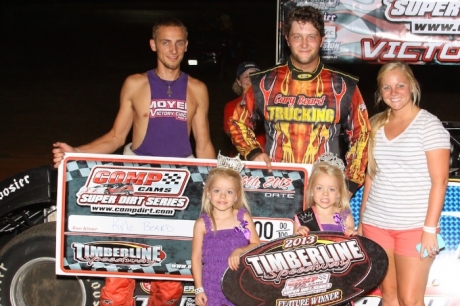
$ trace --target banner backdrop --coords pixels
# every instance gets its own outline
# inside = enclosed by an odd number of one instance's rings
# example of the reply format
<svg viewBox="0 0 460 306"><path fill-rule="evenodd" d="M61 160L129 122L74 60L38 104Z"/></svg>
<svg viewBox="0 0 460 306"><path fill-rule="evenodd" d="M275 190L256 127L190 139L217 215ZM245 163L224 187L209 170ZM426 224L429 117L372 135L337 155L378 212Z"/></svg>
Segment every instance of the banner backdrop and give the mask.
<svg viewBox="0 0 460 306"><path fill-rule="evenodd" d="M282 62L288 57L289 53L281 27L284 20L288 13L297 6L313 6L321 10L324 14L326 37L322 50L322 57L326 63L350 63L358 62L381 63L397 59L415 64L456 64L460 62L460 2L456 1L412 0L278 0L279 5L278 26L278 49L277 58L278 62Z"/></svg>
<svg viewBox="0 0 460 306"><path fill-rule="evenodd" d="M135 296L136 306L146 305L149 291L149 279L172 279L184 281L184 294L180 306L194 306L193 282L190 258L193 222L199 217L203 184L208 172L215 166L215 160L183 159L91 154L67 154L59 169L56 263L56 274L69 275L138 278ZM293 215L304 208L304 192L311 165L273 163L274 173L267 172L263 163L248 162L241 172L259 236L263 242L293 234ZM460 179L454 177L449 183L440 222L442 235L447 246L436 258L430 271L424 304L434 306L449 306L460 305L460 294L457 287L460 282ZM379 306L382 300L379 291L375 290L355 300L355 306ZM362 188L351 200L352 213L357 224L362 195Z"/></svg>

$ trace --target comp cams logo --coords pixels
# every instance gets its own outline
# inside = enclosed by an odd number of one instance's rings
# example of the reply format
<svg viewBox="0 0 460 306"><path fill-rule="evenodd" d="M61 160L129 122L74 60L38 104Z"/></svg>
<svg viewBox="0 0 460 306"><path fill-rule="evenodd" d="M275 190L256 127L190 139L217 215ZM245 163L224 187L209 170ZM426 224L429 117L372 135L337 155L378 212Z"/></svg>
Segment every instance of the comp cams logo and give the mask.
<svg viewBox="0 0 460 306"><path fill-rule="evenodd" d="M188 198L182 196L190 176L190 171L182 169L171 169L120 167L95 166L92 170L84 186L80 188L76 195L78 204L84 206L91 206L92 212L109 213L164 215L173 215L175 210L182 210L186 208L189 202Z"/></svg>

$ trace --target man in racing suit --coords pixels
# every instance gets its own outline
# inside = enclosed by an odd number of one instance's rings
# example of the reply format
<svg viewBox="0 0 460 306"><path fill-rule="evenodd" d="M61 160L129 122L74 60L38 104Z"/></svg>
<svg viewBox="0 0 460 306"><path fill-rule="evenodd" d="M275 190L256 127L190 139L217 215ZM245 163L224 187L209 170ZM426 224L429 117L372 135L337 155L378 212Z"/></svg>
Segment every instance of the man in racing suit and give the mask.
<svg viewBox="0 0 460 306"><path fill-rule="evenodd" d="M320 50L325 38L323 15L316 9L310 6L298 7L290 12L284 27L285 37L292 53L287 63L251 75L251 84L242 101L235 109L233 116L229 121L232 140L238 150L247 160L264 161L271 172L271 162L302 163L312 164L322 153L328 151L340 155L339 138L340 133L343 128L350 147L345 156L347 166L346 173L350 192L354 193L359 186L363 184L367 162L367 146L370 128L366 107L357 85L357 78L324 65L320 58ZM263 151L254 134L255 125L263 120L266 133L266 145Z"/></svg>

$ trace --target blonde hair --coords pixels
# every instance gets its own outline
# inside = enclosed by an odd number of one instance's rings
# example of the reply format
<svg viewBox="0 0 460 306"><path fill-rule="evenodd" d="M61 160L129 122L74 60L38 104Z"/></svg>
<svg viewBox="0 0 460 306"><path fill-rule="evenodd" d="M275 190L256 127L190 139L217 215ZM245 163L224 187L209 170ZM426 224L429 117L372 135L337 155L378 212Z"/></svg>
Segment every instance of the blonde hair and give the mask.
<svg viewBox="0 0 460 306"><path fill-rule="evenodd" d="M209 173L207 177L203 191L201 212L207 214L211 218L213 226L215 233L217 226L214 217L212 213L214 208L211 203L207 195L210 191L212 185L215 179L221 177L226 178L234 182L237 196L237 199L232 208L238 210L244 207L250 214L250 209L244 189L240 173L228 168L213 168Z"/></svg>
<svg viewBox="0 0 460 306"><path fill-rule="evenodd" d="M351 211L348 192L348 188L346 182L344 173L341 169L326 162L318 162L313 164L313 167L309 179L307 190L307 194L306 201L307 207L311 207L315 205L314 200L312 195L315 181L320 174L325 174L334 177L337 181L339 185L339 190L340 196L339 201L334 204L338 209L341 215L343 216L345 211Z"/></svg>
<svg viewBox="0 0 460 306"><path fill-rule="evenodd" d="M408 64L400 61L392 61L382 66L379 71L377 78L377 89L374 96L375 98L375 105L378 106L383 99L381 94L382 80L385 74L395 69L400 69L405 75L408 78L412 95L412 100L413 104L418 105L421 98L421 93L420 86ZM388 122L391 114L391 108L387 107L385 111L378 113L370 118L371 130L368 147L368 160L367 173L372 179L375 175L378 169L373 153L375 145L375 137L378 130Z"/></svg>

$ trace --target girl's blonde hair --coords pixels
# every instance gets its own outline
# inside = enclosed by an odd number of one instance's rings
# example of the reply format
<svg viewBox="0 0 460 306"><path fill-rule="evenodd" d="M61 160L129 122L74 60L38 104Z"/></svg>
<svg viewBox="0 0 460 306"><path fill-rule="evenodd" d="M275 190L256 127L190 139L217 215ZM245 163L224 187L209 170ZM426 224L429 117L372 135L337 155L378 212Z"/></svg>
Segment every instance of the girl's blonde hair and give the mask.
<svg viewBox="0 0 460 306"><path fill-rule="evenodd" d="M237 199L232 208L238 210L244 207L250 214L250 209L244 189L242 182L241 174L234 170L226 168L222 168L218 167L211 170L208 175L205 184L203 191L201 212L205 213L211 218L213 226L215 232L217 227L215 221L214 217L212 213L213 207L207 195L209 193L213 183L216 178L221 177L229 179L234 183L237 195Z"/></svg>
<svg viewBox="0 0 460 306"><path fill-rule="evenodd" d="M347 210L351 210L348 192L348 188L346 182L344 173L341 169L326 162L315 162L313 166L309 179L307 190L307 194L306 201L307 207L311 207L315 205L313 197L314 183L317 178L320 174L325 174L334 177L337 181L339 185L339 190L340 196L339 201L334 204L338 207L341 215Z"/></svg>
<svg viewBox="0 0 460 306"><path fill-rule="evenodd" d="M377 89L374 96L375 98L375 105L378 106L383 99L381 94L382 84L382 80L385 74L395 69L400 69L405 75L408 78L412 95L412 100L413 104L418 105L421 98L421 93L420 86L408 64L400 61L392 61L382 66L379 71L377 78ZM368 159L367 174L372 178L374 177L377 171L377 165L373 153L375 145L375 137L378 130L388 122L391 112L391 108L387 107L385 111L378 113L370 118L371 130L368 147Z"/></svg>

